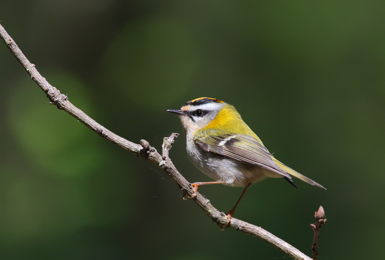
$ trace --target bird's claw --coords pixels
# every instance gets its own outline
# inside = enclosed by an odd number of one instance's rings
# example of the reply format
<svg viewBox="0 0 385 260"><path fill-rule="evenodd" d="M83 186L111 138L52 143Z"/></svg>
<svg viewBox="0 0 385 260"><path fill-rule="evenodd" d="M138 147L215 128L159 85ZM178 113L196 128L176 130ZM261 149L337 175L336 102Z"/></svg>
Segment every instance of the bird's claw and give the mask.
<svg viewBox="0 0 385 260"><path fill-rule="evenodd" d="M229 227L231 222L232 216L229 212L227 215L226 213L227 220L226 224L224 224L220 226L221 230L222 231L223 231L225 227Z"/></svg>
<svg viewBox="0 0 385 260"><path fill-rule="evenodd" d="M197 191L199 187L199 184L195 183L191 184L191 185L193 189L193 192L191 196L189 196L189 199L195 198L197 195Z"/></svg>
<svg viewBox="0 0 385 260"><path fill-rule="evenodd" d="M226 226L229 226L232 218L232 215L231 214L227 214L226 216L227 218L227 222Z"/></svg>
<svg viewBox="0 0 385 260"><path fill-rule="evenodd" d="M195 198L197 195L196 193L193 193L190 197L187 192L184 192L182 199L184 200L191 199Z"/></svg>
<svg viewBox="0 0 385 260"><path fill-rule="evenodd" d="M188 195L187 191L184 192L183 196L183 200L192 199L196 197L197 195L197 189L198 191L199 184L193 183L191 184L193 191L193 192L191 196Z"/></svg>

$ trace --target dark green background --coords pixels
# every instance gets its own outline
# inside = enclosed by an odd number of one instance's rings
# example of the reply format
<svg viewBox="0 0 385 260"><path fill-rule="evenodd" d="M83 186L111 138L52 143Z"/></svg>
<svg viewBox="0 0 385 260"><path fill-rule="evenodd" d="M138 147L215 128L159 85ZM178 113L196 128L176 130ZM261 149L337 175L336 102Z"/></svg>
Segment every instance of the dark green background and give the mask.
<svg viewBox="0 0 385 260"><path fill-rule="evenodd" d="M163 137L173 132L182 132L179 120L165 109L177 109L186 101L202 96L216 97L236 106L243 118L278 159L326 187L326 191L295 180L298 191L281 179L268 179L251 187L236 212L236 217L263 227L309 255L313 233L308 224L314 222L313 213L322 204L329 218L320 236L320 259L379 259L383 257L384 231L385 101L385 1L132 1L106 0L52 1L36 0L31 1L1 1L0 6L0 21L30 60L50 83L68 95L70 101L107 128L135 143L144 138L160 150ZM264 242L233 230L222 231L191 201L182 201L182 193L172 181L154 165L123 150L101 138L69 115L53 106L4 45L0 44L0 259L7 259L259 259L288 259L282 253ZM181 135L171 151L171 157L178 168L190 182L210 180L190 164L185 153L185 138ZM240 188L213 186L199 190L220 210L229 211L241 192Z"/></svg>

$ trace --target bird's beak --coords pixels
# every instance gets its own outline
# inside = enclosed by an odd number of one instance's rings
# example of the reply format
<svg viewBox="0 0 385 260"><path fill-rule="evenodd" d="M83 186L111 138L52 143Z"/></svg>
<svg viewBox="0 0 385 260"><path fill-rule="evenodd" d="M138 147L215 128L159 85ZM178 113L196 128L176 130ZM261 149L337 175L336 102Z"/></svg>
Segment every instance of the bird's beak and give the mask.
<svg viewBox="0 0 385 260"><path fill-rule="evenodd" d="M185 115L185 113L184 112L180 110L176 110L168 109L167 112L169 112L179 115Z"/></svg>

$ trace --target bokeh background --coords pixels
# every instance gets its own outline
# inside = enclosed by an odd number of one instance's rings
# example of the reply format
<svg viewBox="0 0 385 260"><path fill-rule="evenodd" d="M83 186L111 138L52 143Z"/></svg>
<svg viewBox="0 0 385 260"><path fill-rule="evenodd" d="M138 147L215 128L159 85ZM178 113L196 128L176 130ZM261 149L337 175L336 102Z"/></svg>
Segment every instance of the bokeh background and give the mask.
<svg viewBox="0 0 385 260"><path fill-rule="evenodd" d="M0 2L0 21L30 60L50 83L68 95L70 101L107 128L135 143L144 138L160 150L163 136L182 131L178 118L165 110L179 108L184 102L201 96L216 97L234 105L272 153L283 162L327 187L327 192L297 180L298 191L282 179L269 179L254 185L247 192L236 213L236 217L263 227L309 255L313 233L309 226L319 205L323 205L329 220L320 233L320 259L383 259L384 230L385 132L385 2L377 0L359 1L166 1L79 0L75 1L18 0ZM280 251L257 239L232 230L221 231L192 201L182 201L182 193L172 181L154 165L109 143L64 112L52 105L2 42L0 51L0 259L15 259L288 259ZM199 189L218 209L227 212L233 205L243 189L222 186ZM178 168L190 182L210 180L191 165L185 154L185 140L182 134L171 151L171 157Z"/></svg>

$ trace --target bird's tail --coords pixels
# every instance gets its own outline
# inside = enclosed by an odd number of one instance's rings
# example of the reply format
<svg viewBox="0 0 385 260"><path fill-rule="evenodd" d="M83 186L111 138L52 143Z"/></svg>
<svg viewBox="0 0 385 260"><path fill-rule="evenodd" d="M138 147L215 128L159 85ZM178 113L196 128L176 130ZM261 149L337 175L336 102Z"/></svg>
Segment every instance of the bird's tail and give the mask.
<svg viewBox="0 0 385 260"><path fill-rule="evenodd" d="M327 189L318 183L303 175L294 170L287 166L282 163L275 158L273 157L274 162L283 170L290 175L299 179L311 185L317 186L326 190Z"/></svg>

